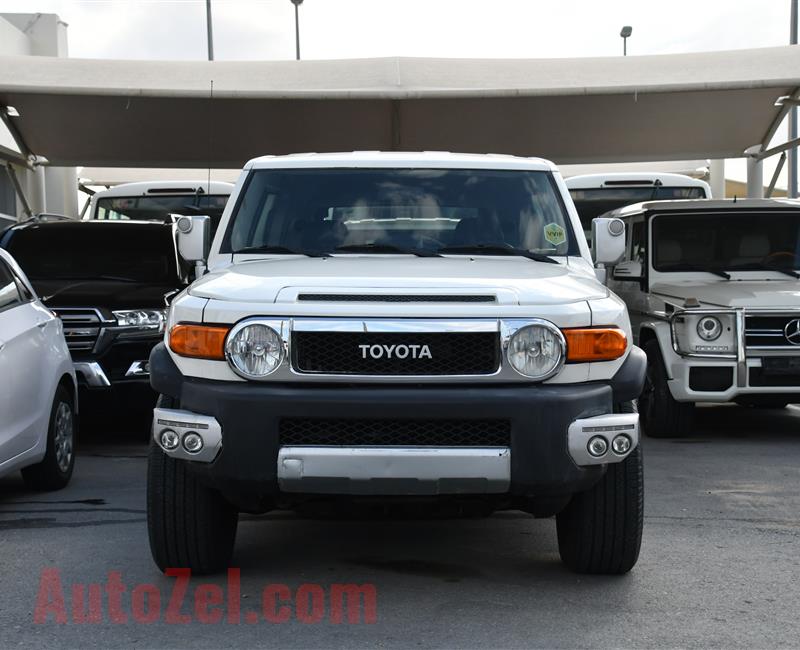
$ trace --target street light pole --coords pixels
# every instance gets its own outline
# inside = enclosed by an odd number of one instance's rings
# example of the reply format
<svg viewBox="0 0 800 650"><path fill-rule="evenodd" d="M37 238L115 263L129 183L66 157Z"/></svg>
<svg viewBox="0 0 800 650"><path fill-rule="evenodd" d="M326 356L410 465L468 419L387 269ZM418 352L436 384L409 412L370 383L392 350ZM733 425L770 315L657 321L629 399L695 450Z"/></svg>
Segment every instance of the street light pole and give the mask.
<svg viewBox="0 0 800 650"><path fill-rule="evenodd" d="M627 38L631 36L632 32L632 26L623 26L620 32L620 35L623 39L623 56L627 56Z"/></svg>
<svg viewBox="0 0 800 650"><path fill-rule="evenodd" d="M206 0L207 28L207 38L208 58L209 62L214 60L213 43L212 22L211 9L211 0Z"/></svg>
<svg viewBox="0 0 800 650"><path fill-rule="evenodd" d="M299 6L302 4L303 0L291 0L292 4L294 5L295 11L296 54L296 60L300 60L300 43L299 20Z"/></svg>

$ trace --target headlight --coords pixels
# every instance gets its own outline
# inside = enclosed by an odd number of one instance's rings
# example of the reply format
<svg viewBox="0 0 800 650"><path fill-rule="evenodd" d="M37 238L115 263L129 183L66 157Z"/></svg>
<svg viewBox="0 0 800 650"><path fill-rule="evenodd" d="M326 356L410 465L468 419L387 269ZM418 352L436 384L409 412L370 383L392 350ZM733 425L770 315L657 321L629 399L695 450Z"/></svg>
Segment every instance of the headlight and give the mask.
<svg viewBox="0 0 800 650"><path fill-rule="evenodd" d="M521 328L512 335L508 344L507 357L510 364L518 373L527 377L537 379L544 379L555 373L563 364L565 346L563 336L555 326L537 325L530 325Z"/></svg>
<svg viewBox="0 0 800 650"><path fill-rule="evenodd" d="M283 342L278 332L266 325L259 323L251 323L236 328L229 334L225 349L228 361L236 372L248 378L260 378L270 374L280 365L283 357Z"/></svg>
<svg viewBox="0 0 800 650"><path fill-rule="evenodd" d="M117 326L123 330L118 333L121 338L143 336L152 336L162 334L164 331L166 319L166 309L137 309L133 310L120 310L112 312L117 322Z"/></svg>
<svg viewBox="0 0 800 650"><path fill-rule="evenodd" d="M704 341L713 341L719 338L722 332L722 326L719 320L713 316L705 316L698 321L697 326L697 333Z"/></svg>
<svg viewBox="0 0 800 650"><path fill-rule="evenodd" d="M693 313L689 310L676 313L672 323L672 333L674 349L680 354L692 354L706 356L731 355L735 354L737 348L736 335L736 318L735 313L720 312L713 314Z"/></svg>

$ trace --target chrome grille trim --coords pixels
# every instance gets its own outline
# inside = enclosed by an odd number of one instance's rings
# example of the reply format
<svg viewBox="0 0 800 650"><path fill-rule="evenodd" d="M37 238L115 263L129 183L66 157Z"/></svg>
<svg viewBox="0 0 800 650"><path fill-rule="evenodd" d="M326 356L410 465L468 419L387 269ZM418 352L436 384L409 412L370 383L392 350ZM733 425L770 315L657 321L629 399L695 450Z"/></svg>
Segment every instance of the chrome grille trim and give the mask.
<svg viewBox="0 0 800 650"><path fill-rule="evenodd" d="M64 334L69 351L82 351L86 352L94 350L102 328L106 322L99 310L95 308L68 308L58 307L52 309L62 322Z"/></svg>

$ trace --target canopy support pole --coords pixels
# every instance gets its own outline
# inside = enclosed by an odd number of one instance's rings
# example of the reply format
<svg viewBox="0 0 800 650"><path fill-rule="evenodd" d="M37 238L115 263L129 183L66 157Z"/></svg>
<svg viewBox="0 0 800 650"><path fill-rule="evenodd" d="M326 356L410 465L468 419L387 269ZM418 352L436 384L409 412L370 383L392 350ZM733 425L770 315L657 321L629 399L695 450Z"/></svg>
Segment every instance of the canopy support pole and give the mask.
<svg viewBox="0 0 800 650"><path fill-rule="evenodd" d="M763 198L764 193L763 180L763 159L760 155L762 149L762 145L755 145L744 151L747 161L747 198Z"/></svg>
<svg viewBox="0 0 800 650"><path fill-rule="evenodd" d="M29 203L20 183L13 166L7 162L6 167L8 174L15 189L15 191L22 205L23 211L27 218L33 217L34 215Z"/></svg>

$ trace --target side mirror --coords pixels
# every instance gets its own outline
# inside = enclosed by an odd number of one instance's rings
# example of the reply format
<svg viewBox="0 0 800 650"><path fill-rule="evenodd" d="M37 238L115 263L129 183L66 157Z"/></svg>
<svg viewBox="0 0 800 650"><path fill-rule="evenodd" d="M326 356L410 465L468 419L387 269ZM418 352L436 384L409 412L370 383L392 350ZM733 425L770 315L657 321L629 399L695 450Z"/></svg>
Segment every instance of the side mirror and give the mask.
<svg viewBox="0 0 800 650"><path fill-rule="evenodd" d="M175 221L175 227L177 235L178 252L184 260L191 263L204 262L207 257L210 245L210 230L211 220L209 216L178 216Z"/></svg>
<svg viewBox="0 0 800 650"><path fill-rule="evenodd" d="M625 225L621 219L599 217L592 220L592 253L594 260L597 264L610 266L616 264L625 256Z"/></svg>
<svg viewBox="0 0 800 650"><path fill-rule="evenodd" d="M642 264L638 261L630 261L618 264L614 269L613 274L614 279L618 281L641 281L643 274Z"/></svg>

